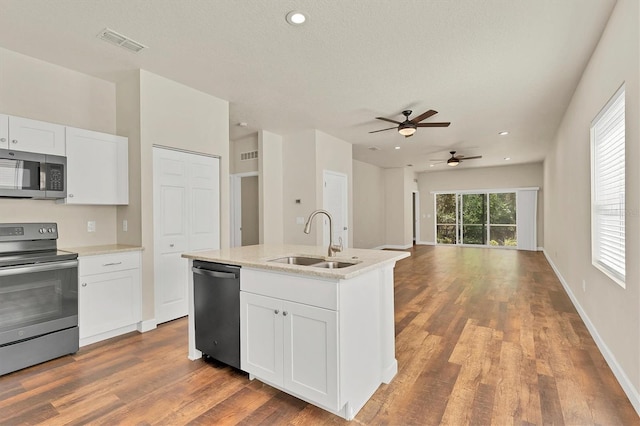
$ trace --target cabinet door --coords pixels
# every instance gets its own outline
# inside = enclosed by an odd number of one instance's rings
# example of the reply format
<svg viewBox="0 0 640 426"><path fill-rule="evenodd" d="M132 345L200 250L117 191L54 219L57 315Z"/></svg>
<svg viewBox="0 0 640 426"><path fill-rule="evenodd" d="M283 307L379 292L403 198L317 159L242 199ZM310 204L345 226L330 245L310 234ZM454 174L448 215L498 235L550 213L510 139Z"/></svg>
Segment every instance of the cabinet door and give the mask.
<svg viewBox="0 0 640 426"><path fill-rule="evenodd" d="M67 182L67 203L72 204L113 205L128 204L128 139L124 137L81 129L68 127L66 137L67 167L68 171Z"/></svg>
<svg viewBox="0 0 640 426"><path fill-rule="evenodd" d="M9 116L9 145L10 149L15 150L40 153L61 156L65 156L65 127L61 125L34 120L18 117Z"/></svg>
<svg viewBox="0 0 640 426"><path fill-rule="evenodd" d="M8 149L9 145L8 126L8 116L3 114L0 114L0 149Z"/></svg>
<svg viewBox="0 0 640 426"><path fill-rule="evenodd" d="M334 410L338 410L338 387L337 312L302 304L290 302L283 302L284 334L284 387L316 403Z"/></svg>
<svg viewBox="0 0 640 426"><path fill-rule="evenodd" d="M262 379L279 386L283 386L283 328L282 301L268 297L257 295L250 293L240 292L241 320L241 369Z"/></svg>
<svg viewBox="0 0 640 426"><path fill-rule="evenodd" d="M138 270L130 270L80 277L79 298L79 325L80 339L134 324L140 320L140 301L138 275Z"/></svg>

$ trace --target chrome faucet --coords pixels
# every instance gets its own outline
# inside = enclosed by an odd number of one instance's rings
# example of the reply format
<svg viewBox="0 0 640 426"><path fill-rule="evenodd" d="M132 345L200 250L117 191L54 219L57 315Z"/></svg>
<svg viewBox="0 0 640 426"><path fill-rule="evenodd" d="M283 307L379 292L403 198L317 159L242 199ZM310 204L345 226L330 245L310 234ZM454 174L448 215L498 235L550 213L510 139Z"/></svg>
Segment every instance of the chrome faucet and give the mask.
<svg viewBox="0 0 640 426"><path fill-rule="evenodd" d="M339 245L334 245L333 242L332 215L328 211L321 209L313 211L310 215L305 225L304 232L305 233L310 235L310 231L312 220L317 214L322 213L328 217L329 221L329 240L328 255L329 257L333 256L337 252L341 252L343 249L342 241L342 237L339 237Z"/></svg>

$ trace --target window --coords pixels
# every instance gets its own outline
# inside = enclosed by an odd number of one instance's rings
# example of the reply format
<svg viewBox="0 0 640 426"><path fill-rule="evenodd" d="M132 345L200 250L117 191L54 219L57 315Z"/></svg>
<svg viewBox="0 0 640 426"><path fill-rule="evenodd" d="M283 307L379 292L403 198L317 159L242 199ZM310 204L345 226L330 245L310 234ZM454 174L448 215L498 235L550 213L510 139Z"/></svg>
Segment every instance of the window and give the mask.
<svg viewBox="0 0 640 426"><path fill-rule="evenodd" d="M492 246L517 246L516 203L516 192L490 192L471 192L439 193L435 195L436 215L436 244L456 244Z"/></svg>
<svg viewBox="0 0 640 426"><path fill-rule="evenodd" d="M591 219L592 225L592 263L624 288L625 284L625 89L624 84L593 121L591 125L592 195L591 199L592 209Z"/></svg>

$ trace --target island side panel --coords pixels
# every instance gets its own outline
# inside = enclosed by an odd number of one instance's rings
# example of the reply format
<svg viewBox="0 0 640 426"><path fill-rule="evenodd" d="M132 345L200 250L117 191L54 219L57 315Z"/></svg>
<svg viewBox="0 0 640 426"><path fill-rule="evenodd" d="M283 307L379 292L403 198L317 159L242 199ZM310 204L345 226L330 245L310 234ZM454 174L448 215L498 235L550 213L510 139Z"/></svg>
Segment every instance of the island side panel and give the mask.
<svg viewBox="0 0 640 426"><path fill-rule="evenodd" d="M188 359L192 360L196 360L202 357L202 352L196 349L195 336L195 314L194 291L194 281L192 269L193 265L193 259L189 259L188 264Z"/></svg>
<svg viewBox="0 0 640 426"><path fill-rule="evenodd" d="M395 331L394 298L394 271L395 261L379 271L380 275L379 283L381 320L380 326L381 334L381 360L382 382L389 384L398 372L398 365L395 356Z"/></svg>

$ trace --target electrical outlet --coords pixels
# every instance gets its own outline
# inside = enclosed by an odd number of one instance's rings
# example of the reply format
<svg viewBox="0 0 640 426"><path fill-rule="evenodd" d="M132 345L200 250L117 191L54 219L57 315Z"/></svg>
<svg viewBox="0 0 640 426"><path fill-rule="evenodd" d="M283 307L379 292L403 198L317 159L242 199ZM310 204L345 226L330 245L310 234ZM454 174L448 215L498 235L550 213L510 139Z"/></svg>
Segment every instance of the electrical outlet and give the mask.
<svg viewBox="0 0 640 426"><path fill-rule="evenodd" d="M87 224L87 232L95 232L96 230L96 222L94 221L88 221Z"/></svg>
<svg viewBox="0 0 640 426"><path fill-rule="evenodd" d="M122 228L123 232L127 232L128 230L128 222L125 218L122 223Z"/></svg>
<svg viewBox="0 0 640 426"><path fill-rule="evenodd" d="M297 217L296 220L296 224L299 225L304 225L305 223L305 218L303 217Z"/></svg>

